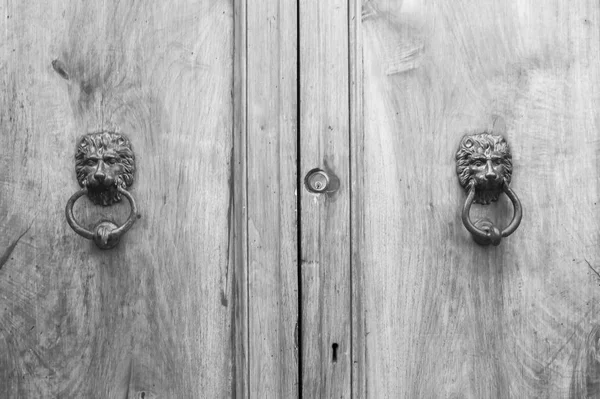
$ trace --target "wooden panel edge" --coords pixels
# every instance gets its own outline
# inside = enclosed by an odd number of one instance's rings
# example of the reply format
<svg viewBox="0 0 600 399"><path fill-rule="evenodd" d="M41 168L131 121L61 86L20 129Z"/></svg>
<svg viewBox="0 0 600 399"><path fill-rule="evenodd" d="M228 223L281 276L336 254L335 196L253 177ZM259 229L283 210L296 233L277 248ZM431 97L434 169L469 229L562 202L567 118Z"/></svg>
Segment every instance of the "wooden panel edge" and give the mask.
<svg viewBox="0 0 600 399"><path fill-rule="evenodd" d="M268 0L247 6L246 11L246 151L247 241L248 349L248 397L258 398L269 397L293 398L298 396L299 367L296 328L299 316L298 309L297 196L297 170L296 166L298 117L297 110L297 5L284 0Z"/></svg>
<svg viewBox="0 0 600 399"><path fill-rule="evenodd" d="M233 239L232 255L234 272L233 279L233 304L231 308L233 325L232 332L232 341L234 358L232 362L232 397L237 398L249 398L248 366L249 362L248 350L248 279L247 275L248 265L247 230L247 172L246 135L246 109L247 105L246 80L246 19L247 5L245 1L234 1L234 37L233 56L234 62L232 99L234 104L233 143L231 165L232 174L230 184L233 197L233 228L230 232L230 240Z"/></svg>
<svg viewBox="0 0 600 399"><path fill-rule="evenodd" d="M362 0L349 0L349 70L350 92L350 188L351 275L352 343L352 398L367 398L366 350L365 327L363 300L363 281L360 246L362 241L358 233L362 231L361 226L363 222L362 203L360 194L364 185L362 181L364 177L361 173L363 162L364 135L362 99L363 84L362 51Z"/></svg>

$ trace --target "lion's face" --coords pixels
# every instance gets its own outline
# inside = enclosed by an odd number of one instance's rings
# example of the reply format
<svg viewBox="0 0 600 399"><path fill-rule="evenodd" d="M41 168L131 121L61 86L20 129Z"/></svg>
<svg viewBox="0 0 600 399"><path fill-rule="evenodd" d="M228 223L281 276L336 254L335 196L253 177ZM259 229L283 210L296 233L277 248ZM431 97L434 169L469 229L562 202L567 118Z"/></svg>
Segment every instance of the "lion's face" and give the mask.
<svg viewBox="0 0 600 399"><path fill-rule="evenodd" d="M508 144L502 136L489 133L480 133L464 136L462 140L456 155L457 165L457 171L460 183L467 191L474 185L476 189L474 203L487 204L497 200L502 190L502 185L510 183L512 171L512 159Z"/></svg>
<svg viewBox="0 0 600 399"><path fill-rule="evenodd" d="M110 205L121 200L121 196L116 187L127 188L133 183L133 175L135 168L135 158L129 140L121 134L109 132L101 132L84 135L80 140L76 152L76 174L80 186L88 188L88 196L95 204Z"/></svg>

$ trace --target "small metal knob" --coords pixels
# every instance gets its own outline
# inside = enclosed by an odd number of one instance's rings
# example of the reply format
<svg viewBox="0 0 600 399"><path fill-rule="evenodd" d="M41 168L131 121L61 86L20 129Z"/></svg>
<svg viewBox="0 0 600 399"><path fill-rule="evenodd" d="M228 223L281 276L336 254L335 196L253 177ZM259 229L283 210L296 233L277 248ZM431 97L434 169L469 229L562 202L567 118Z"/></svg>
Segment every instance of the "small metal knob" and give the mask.
<svg viewBox="0 0 600 399"><path fill-rule="evenodd" d="M306 174L305 181L305 185L308 191L315 193L329 193L337 191L339 187L339 180L336 176L325 171L320 169L313 169Z"/></svg>

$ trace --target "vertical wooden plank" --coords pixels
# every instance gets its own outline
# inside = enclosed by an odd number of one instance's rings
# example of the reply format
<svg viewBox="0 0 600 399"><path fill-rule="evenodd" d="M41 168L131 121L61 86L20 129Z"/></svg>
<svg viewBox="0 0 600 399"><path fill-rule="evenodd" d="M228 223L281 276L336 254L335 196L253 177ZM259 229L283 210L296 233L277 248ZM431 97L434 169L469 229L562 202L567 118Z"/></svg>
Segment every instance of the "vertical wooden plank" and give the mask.
<svg viewBox="0 0 600 399"><path fill-rule="evenodd" d="M315 398L322 397L349 398L351 393L351 296L349 146L348 2L343 0L302 0L300 4L300 133L301 156L300 169L302 178L316 167L339 178L339 189L334 193L312 194L303 186L301 190L301 280L302 392L305 397Z"/></svg>
<svg viewBox="0 0 600 399"><path fill-rule="evenodd" d="M363 79L362 16L364 0L349 0L349 68L350 90L350 161L351 237L351 281L352 295L351 299L352 323L352 398L365 398L367 394L366 377L366 328L364 314L364 273L361 260L361 246L363 239L357 235L362 232L364 224L364 205L360 191L364 186L365 173L361 169L364 164L364 145L363 96Z"/></svg>
<svg viewBox="0 0 600 399"><path fill-rule="evenodd" d="M246 27L247 127L247 210L249 329L248 333L249 365L249 398L298 398L298 355L296 337L298 310L296 188L297 118L297 6L285 0L269 0L254 3L246 8L247 23Z"/></svg>
<svg viewBox="0 0 600 399"><path fill-rule="evenodd" d="M233 90L232 94L234 107L233 136L233 186L232 190L234 194L234 206L233 235L233 303L232 311L233 317L233 337L232 341L235 365L233 370L234 398L250 398L249 365L249 349L248 280L247 196L247 131L246 127L247 119L247 42L247 1L235 1L234 6L234 26L233 67L234 73Z"/></svg>
<svg viewBox="0 0 600 399"><path fill-rule="evenodd" d="M363 309L358 318L365 321L366 397L450 398L586 398L598 394L598 267L600 263L598 194L600 51L600 5L590 0L536 2L531 0L517 2L456 0L428 2L366 1L362 25L364 71L363 92L364 134L353 130L353 151L357 151L355 200L362 202L353 234L359 245L358 269L363 271L362 288ZM523 222L517 231L496 247L479 247L461 224L460 211L466 195L457 183L454 156L461 136L467 132L497 129L502 123L512 149L514 170L511 186L520 197L524 210ZM486 215L505 227L511 216L511 204L504 198L496 204L472 210L473 219Z"/></svg>
<svg viewBox="0 0 600 399"><path fill-rule="evenodd" d="M0 5L1 24L0 57L0 326L0 398L153 398L233 397L232 307L233 275L231 253L233 108L232 93L233 12L230 1L178 0L170 2L120 1L86 2L72 1L23 2L8 0ZM76 188L73 159L75 142L80 135L96 129L114 129L129 135L137 158L136 179L131 191L137 201L140 218L114 250L102 251L75 234L64 221L64 205ZM90 206L82 199L75 209L77 218L88 225L103 217L119 219L128 212L126 204L108 208ZM51 68L54 59L61 68Z"/></svg>

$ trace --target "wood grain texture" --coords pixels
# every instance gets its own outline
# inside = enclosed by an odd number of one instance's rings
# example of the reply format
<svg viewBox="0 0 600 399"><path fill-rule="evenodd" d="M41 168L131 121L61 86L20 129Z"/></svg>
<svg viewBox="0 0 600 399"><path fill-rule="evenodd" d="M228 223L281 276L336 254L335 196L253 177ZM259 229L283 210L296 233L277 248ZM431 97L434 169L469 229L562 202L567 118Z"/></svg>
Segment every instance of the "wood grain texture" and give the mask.
<svg viewBox="0 0 600 399"><path fill-rule="evenodd" d="M234 7L234 78L232 95L234 106L233 163L233 184L234 200L233 239L234 274L233 301L234 327L232 344L234 349L235 365L233 379L235 386L233 397L248 398L250 390L249 371L249 349L248 284L247 195L247 114L246 110L247 90L247 30L246 2L235 2Z"/></svg>
<svg viewBox="0 0 600 399"><path fill-rule="evenodd" d="M166 398L229 397L235 395L233 347L233 275L231 235L232 199L231 191L233 112L233 10L229 1L178 0L170 2L116 1L88 2L66 1L28 2L6 1L0 7L2 38L0 42L0 238L0 398ZM78 135L100 129L115 129L130 136L137 159L136 179L131 191L138 203L140 218L115 250L101 251L71 231L64 218L64 204L77 187L74 172L74 148ZM77 218L91 224L103 216L122 218L127 212L127 205L100 209L81 200L75 210Z"/></svg>
<svg viewBox="0 0 600 399"><path fill-rule="evenodd" d="M365 396L371 398L589 398L598 396L598 369L597 346L600 253L598 197L599 155L600 7L597 2L560 0L507 2L494 0L391 1L365 1L362 25L363 90L361 99L364 133L353 130L353 154L360 154L354 169L353 201L360 201L352 230L360 252L355 269L361 270L362 313L356 314L355 326L364 325L365 365L356 369L366 381ZM504 124L513 155L514 170L512 186L522 200L524 215L521 227L497 247L476 246L460 220L460 209L466 197L456 178L454 156L461 136L468 132L497 129ZM505 197L497 204L472 210L472 219L487 215L501 225L508 223L512 210Z"/></svg>
<svg viewBox="0 0 600 399"><path fill-rule="evenodd" d="M348 2L340 0L305 0L300 2L300 153L301 157L300 168L302 179L311 169L320 168L339 178L339 190L330 194L312 194L303 187L301 191L301 289L302 395L309 398L349 398L351 394L351 274L350 253L349 96L348 63L349 57L348 34Z"/></svg>
<svg viewBox="0 0 600 399"><path fill-rule="evenodd" d="M361 169L364 164L364 156L363 152L365 139L363 113L363 58L362 21L363 5L362 1L349 1L349 61L350 101L349 105L350 113L350 137L349 141L350 153L351 226L351 271L352 353L352 398L365 398L367 394L366 374L366 327L364 313L364 273L361 260L361 244L365 241L355 233L359 232L364 222L362 195L352 195L364 186L364 180L369 177Z"/></svg>
<svg viewBox="0 0 600 399"><path fill-rule="evenodd" d="M247 164L247 196L248 300L249 398L298 398L298 379L299 367L297 335L298 316L297 203L296 191L297 123L297 5L284 0L254 2L246 7L246 54Z"/></svg>

